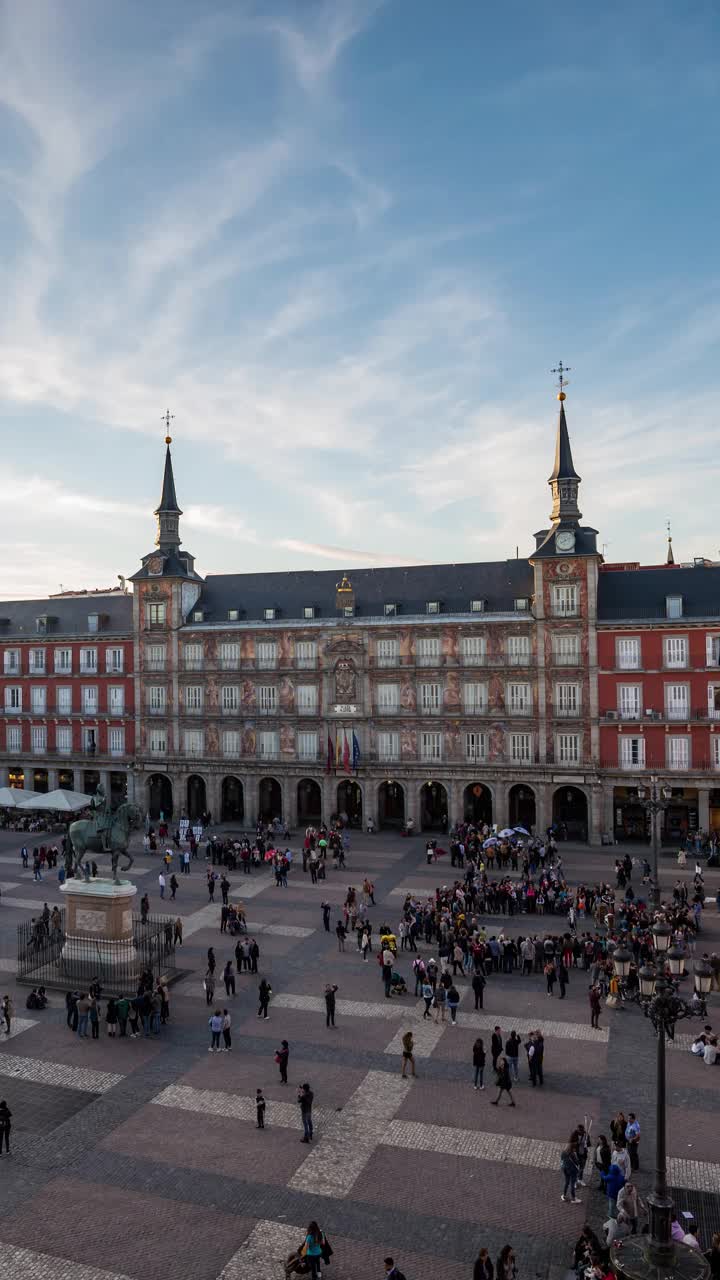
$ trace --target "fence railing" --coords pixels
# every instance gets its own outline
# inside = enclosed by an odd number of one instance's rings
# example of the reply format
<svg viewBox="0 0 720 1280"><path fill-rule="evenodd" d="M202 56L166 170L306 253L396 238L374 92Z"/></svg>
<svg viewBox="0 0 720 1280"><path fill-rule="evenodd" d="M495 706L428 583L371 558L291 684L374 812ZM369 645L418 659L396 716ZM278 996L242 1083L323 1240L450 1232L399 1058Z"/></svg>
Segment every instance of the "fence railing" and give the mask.
<svg viewBox="0 0 720 1280"><path fill-rule="evenodd" d="M41 916L17 925L17 980L26 984L68 987L88 986L96 977L106 992L134 994L141 973L150 973L155 981L162 975L172 977L176 971L173 917L148 915L145 919L133 912L133 937L121 940L110 940L72 935L69 939L66 930L66 912L63 908L46 923Z"/></svg>

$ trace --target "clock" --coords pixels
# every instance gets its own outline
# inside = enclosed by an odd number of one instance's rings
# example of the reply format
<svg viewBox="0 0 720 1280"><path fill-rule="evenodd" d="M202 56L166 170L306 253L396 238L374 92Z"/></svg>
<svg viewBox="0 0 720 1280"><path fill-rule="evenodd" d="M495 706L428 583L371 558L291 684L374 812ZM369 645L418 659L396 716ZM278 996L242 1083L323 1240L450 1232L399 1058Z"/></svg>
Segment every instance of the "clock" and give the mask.
<svg viewBox="0 0 720 1280"><path fill-rule="evenodd" d="M573 531L561 530L556 533L555 541L557 551L563 553L573 552L575 548L575 534Z"/></svg>

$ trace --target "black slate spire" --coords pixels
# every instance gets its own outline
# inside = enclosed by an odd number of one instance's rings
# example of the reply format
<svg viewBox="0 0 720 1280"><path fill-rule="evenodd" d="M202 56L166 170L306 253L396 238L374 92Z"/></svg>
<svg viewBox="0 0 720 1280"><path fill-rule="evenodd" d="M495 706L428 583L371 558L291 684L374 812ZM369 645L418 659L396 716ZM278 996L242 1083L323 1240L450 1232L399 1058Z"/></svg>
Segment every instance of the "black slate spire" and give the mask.
<svg viewBox="0 0 720 1280"><path fill-rule="evenodd" d="M166 553L177 551L181 543L179 535L179 517L182 513L177 502L170 447L172 440L169 430L171 416L168 409L165 419L168 432L165 438L166 450L162 490L160 502L154 513L158 520L158 528L156 543L160 550Z"/></svg>
<svg viewBox="0 0 720 1280"><path fill-rule="evenodd" d="M555 460L553 470L548 480L553 496L553 507L550 517L554 524L577 525L582 515L578 507L578 490L581 479L574 467L564 406L565 394L562 388L559 394L560 408L556 439Z"/></svg>

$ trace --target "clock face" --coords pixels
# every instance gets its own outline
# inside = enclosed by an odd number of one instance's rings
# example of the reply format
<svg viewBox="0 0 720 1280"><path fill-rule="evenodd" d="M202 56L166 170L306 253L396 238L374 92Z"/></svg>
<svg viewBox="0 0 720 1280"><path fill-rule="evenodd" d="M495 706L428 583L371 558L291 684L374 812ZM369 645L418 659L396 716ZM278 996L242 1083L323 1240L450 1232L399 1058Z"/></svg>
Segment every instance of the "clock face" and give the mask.
<svg viewBox="0 0 720 1280"><path fill-rule="evenodd" d="M556 549L560 552L570 552L574 550L575 544L575 534L571 531L559 531L556 535Z"/></svg>

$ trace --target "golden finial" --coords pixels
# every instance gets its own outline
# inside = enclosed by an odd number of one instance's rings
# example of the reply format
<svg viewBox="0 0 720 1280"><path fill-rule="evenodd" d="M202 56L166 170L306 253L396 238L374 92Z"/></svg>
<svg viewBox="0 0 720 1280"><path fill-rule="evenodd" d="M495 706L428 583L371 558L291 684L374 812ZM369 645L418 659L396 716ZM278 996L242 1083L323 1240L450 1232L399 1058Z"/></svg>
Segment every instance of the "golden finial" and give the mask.
<svg viewBox="0 0 720 1280"><path fill-rule="evenodd" d="M353 589L350 581L346 575L343 575L341 582L336 584L336 592L352 592Z"/></svg>
<svg viewBox="0 0 720 1280"><path fill-rule="evenodd" d="M165 443L169 446L172 442L172 438L170 434L170 424L175 415L170 413L168 408L162 418L166 425L166 430Z"/></svg>
<svg viewBox="0 0 720 1280"><path fill-rule="evenodd" d="M559 361L558 366L552 369L551 372L559 374L558 381L559 391L557 398L560 402L564 402L566 398L566 395L563 389L568 384L568 380L563 376L566 372L570 371L570 367L563 365L562 361Z"/></svg>

